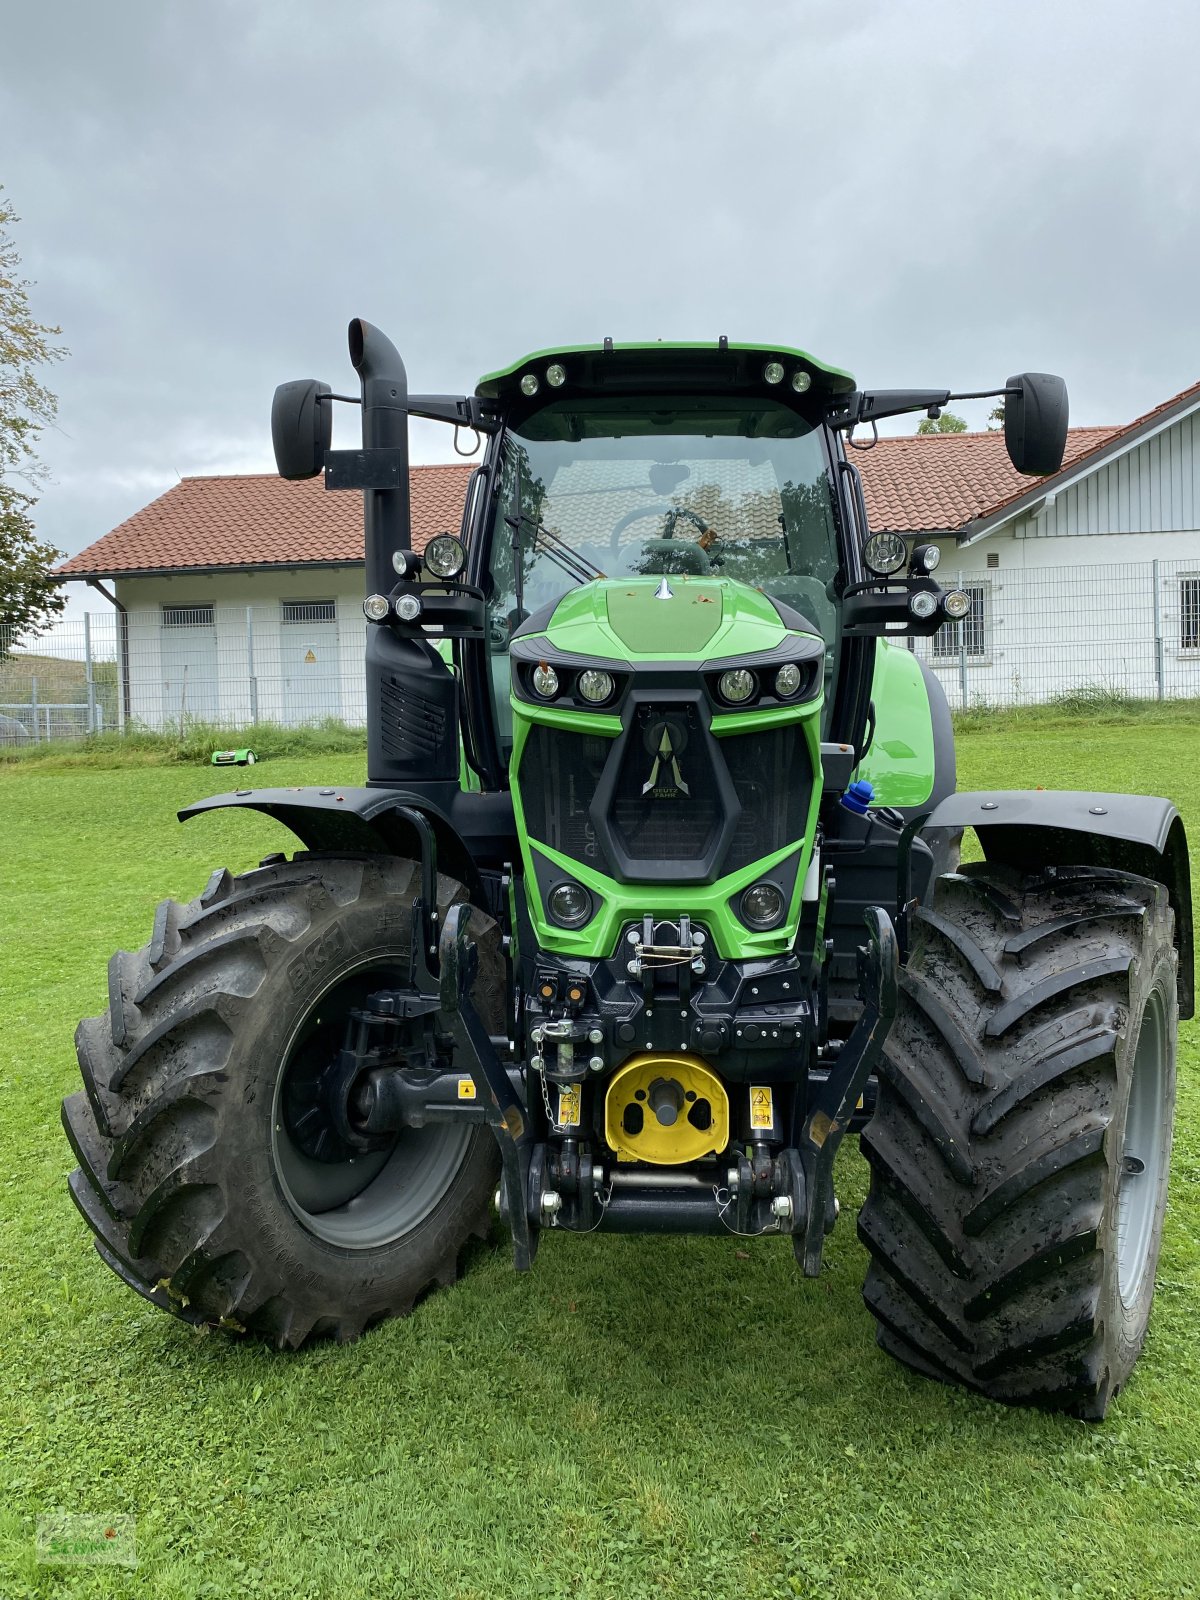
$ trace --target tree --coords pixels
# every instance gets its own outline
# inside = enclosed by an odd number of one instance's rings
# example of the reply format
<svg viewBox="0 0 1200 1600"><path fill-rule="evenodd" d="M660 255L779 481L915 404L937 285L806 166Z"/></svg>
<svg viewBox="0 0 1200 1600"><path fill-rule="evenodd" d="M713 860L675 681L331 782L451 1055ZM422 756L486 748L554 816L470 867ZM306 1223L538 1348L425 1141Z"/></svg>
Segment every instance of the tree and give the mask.
<svg viewBox="0 0 1200 1600"><path fill-rule="evenodd" d="M989 414L987 422L988 431L997 431L1003 429L1005 421L1005 401L1003 396Z"/></svg>
<svg viewBox="0 0 1200 1600"><path fill-rule="evenodd" d="M62 553L37 537L31 512L36 504L36 489L45 480L45 469L37 458L36 447L42 428L56 419L57 397L39 381L38 369L59 360L67 352L52 341L61 330L35 321L28 298L29 282L19 276L20 258L7 229L19 219L0 189L0 658L18 636L37 635L64 609L65 600L49 569Z"/></svg>
<svg viewBox="0 0 1200 1600"><path fill-rule="evenodd" d="M967 431L967 421L959 415L943 410L936 419L928 416L922 419L917 428L917 433L922 435L935 434L953 434Z"/></svg>

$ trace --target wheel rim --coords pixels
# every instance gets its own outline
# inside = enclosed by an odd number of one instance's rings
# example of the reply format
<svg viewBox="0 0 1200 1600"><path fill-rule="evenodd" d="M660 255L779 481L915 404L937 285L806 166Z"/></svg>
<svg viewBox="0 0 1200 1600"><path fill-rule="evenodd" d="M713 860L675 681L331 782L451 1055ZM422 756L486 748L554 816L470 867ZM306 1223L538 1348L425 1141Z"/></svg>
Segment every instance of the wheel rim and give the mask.
<svg viewBox="0 0 1200 1600"><path fill-rule="evenodd" d="M1119 1177L1117 1228L1118 1287L1124 1305L1132 1306L1140 1295L1149 1265L1166 1159L1162 1136L1167 1074L1166 1010L1158 988L1151 993L1144 1011L1136 1047Z"/></svg>
<svg viewBox="0 0 1200 1600"><path fill-rule="evenodd" d="M272 1121L272 1159L276 1178L291 1210L308 1231L327 1243L352 1251L379 1249L413 1232L431 1214L453 1183L471 1138L471 1127L464 1123L437 1123L403 1130L383 1149L350 1153L333 1141L329 1159L318 1159L301 1147L294 1112L295 1089L306 1085L316 1071L342 1044L346 1012L377 988L402 986L406 974L392 966L370 963L350 970L329 986L298 1024L284 1053L275 1088Z"/></svg>

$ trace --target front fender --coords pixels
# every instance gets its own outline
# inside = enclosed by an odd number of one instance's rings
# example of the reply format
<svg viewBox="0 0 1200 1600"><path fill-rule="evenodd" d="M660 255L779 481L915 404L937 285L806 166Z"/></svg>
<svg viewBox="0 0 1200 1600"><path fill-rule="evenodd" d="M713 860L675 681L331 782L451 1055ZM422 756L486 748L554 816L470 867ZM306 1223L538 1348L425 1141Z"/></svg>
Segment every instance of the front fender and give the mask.
<svg viewBox="0 0 1200 1600"><path fill-rule="evenodd" d="M434 830L440 868L473 888L478 880L478 867L498 865L514 858L516 843L510 795L469 793L446 784L436 798L420 791L372 786L341 786L247 789L221 794L197 802L177 812L181 821L222 808L245 808L260 811L285 825L308 850L344 854L381 853L420 857L420 843L411 824L398 813L401 807L421 812Z"/></svg>
<svg viewBox="0 0 1200 1600"><path fill-rule="evenodd" d="M1194 961L1192 904L1188 849L1183 821L1173 803L1160 797L1075 791L1033 791L959 792L938 803L920 830L925 837L942 830L975 829L987 860L1031 873L1053 866L1082 865L1119 869L1161 882L1166 887L1174 912L1180 961L1178 978L1180 1015L1189 1018L1194 1013Z"/></svg>

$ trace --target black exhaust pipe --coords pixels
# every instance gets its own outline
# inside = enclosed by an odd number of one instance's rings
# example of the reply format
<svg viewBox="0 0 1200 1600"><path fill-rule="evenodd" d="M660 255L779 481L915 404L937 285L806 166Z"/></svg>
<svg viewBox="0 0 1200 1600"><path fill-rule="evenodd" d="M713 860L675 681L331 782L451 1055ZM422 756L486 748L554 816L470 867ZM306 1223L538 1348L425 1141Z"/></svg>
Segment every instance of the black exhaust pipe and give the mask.
<svg viewBox="0 0 1200 1600"><path fill-rule="evenodd" d="M457 788L459 715L457 681L431 643L417 630L401 630L387 624L367 626L366 683L368 786L395 787L419 786L431 799L448 807ZM363 449L391 452L398 465L395 482L387 488L364 490L364 530L366 593L389 595L399 579L392 560L395 551L412 549L408 440L407 375L396 346L378 329L363 319L354 319L348 329L350 359L361 381Z"/></svg>
<svg viewBox="0 0 1200 1600"><path fill-rule="evenodd" d="M398 481L393 488L364 490L364 520L366 593L389 594L397 578L392 559L395 551L411 548L411 520L408 445L407 377L404 364L394 345L381 331L361 318L349 323L348 336L350 359L360 377L362 406L362 440L364 449L386 449L400 453Z"/></svg>

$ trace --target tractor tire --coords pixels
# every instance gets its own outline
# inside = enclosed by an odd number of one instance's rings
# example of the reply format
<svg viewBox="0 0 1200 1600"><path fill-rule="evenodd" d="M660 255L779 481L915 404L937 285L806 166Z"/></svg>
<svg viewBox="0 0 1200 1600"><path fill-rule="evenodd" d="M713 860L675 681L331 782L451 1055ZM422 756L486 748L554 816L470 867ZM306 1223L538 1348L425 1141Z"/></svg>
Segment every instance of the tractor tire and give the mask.
<svg viewBox="0 0 1200 1600"><path fill-rule="evenodd" d="M883 1349L921 1374L969 1387L999 1402L1034 1405L1099 1420L1130 1374L1147 1330L1165 1208L1174 1105L1178 1016L1173 913L1162 885L1124 872L1069 866L1024 879L1003 869L972 865L939 880L931 910L919 914L910 961L901 978L900 1008L885 1049L875 1112L861 1139L871 1179L858 1231L871 1256L863 1293Z"/></svg>
<svg viewBox="0 0 1200 1600"><path fill-rule="evenodd" d="M287 1349L322 1336L347 1341L384 1318L406 1314L429 1287L452 1283L466 1242L486 1236L499 1163L494 1137L483 1123L445 1122L404 1130L383 1150L356 1153L326 1126L312 1127L313 1084L343 1043L345 1012L373 989L404 984L419 867L391 856L342 857L299 854L236 877L219 870L195 902L160 904L149 945L136 954L117 952L109 966L109 1011L80 1024L75 1041L84 1089L63 1102L63 1123L79 1163L68 1184L103 1259L124 1281L158 1306L190 1321L252 1331ZM500 932L494 920L476 911L470 927L480 954L474 1001L492 1033L505 1032L506 980ZM437 883L440 909L467 897L463 885L444 877Z"/></svg>

